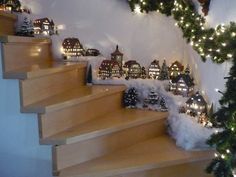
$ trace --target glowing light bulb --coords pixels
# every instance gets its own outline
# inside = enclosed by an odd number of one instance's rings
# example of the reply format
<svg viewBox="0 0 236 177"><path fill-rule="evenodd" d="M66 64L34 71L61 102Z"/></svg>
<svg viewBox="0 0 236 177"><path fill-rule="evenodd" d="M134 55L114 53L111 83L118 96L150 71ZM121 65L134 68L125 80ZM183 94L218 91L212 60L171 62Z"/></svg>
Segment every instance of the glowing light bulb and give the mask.
<svg viewBox="0 0 236 177"><path fill-rule="evenodd" d="M222 159L225 159L225 155L223 153L221 156Z"/></svg>
<svg viewBox="0 0 236 177"><path fill-rule="evenodd" d="M135 5L134 12L138 14L142 13L141 12L141 7L139 5Z"/></svg>
<svg viewBox="0 0 236 177"><path fill-rule="evenodd" d="M216 157L218 157L218 154L216 153L213 155Z"/></svg>
<svg viewBox="0 0 236 177"><path fill-rule="evenodd" d="M232 58L234 56L231 54L227 54L228 59L229 58Z"/></svg>
<svg viewBox="0 0 236 177"><path fill-rule="evenodd" d="M221 43L223 44L221 45L225 47L227 44L225 43Z"/></svg>
<svg viewBox="0 0 236 177"><path fill-rule="evenodd" d="M229 155L230 151L228 148L226 151Z"/></svg>
<svg viewBox="0 0 236 177"><path fill-rule="evenodd" d="M235 37L236 35L235 31L234 33L233 31L231 35L233 36L231 37Z"/></svg>

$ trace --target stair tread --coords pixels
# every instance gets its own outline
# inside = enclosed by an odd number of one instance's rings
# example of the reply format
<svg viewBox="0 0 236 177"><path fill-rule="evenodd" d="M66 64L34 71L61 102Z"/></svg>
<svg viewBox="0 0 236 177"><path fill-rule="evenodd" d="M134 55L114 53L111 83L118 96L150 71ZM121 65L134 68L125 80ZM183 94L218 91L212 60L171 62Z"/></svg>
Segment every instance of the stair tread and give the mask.
<svg viewBox="0 0 236 177"><path fill-rule="evenodd" d="M65 131L52 136L41 140L42 145L43 144L50 144L57 145L68 144L88 139L100 136L122 130L128 128L136 126L157 120L161 120L167 118L168 113L164 112L158 112L145 110L129 109L125 109L125 108L118 111L110 113L96 119L91 120L84 123L71 128Z"/></svg>
<svg viewBox="0 0 236 177"><path fill-rule="evenodd" d="M81 164L66 168L60 171L60 177L101 177L118 175L131 172L141 171L170 166L187 163L206 160L213 158L213 151L186 151L180 148L176 147L174 140L167 136L168 135L164 135L147 141L145 141L122 150Z"/></svg>
<svg viewBox="0 0 236 177"><path fill-rule="evenodd" d="M62 93L48 98L33 104L23 107L22 110L24 112L43 113L53 111L60 109L77 104L108 95L122 91L123 91L127 88L123 85L110 86L104 85L95 85L93 86L83 86L70 90L66 91Z"/></svg>
<svg viewBox="0 0 236 177"><path fill-rule="evenodd" d="M23 36L7 35L3 35L1 36L0 37L0 41L4 43L40 43L38 44L42 43L40 44L47 43L51 43L51 39L47 37L27 37Z"/></svg>
<svg viewBox="0 0 236 177"><path fill-rule="evenodd" d="M4 74L5 78L24 79L30 79L43 76L48 75L55 73L69 70L78 68L82 68L86 67L86 65L85 63L65 62L46 62L44 63L31 65L31 66L18 69L13 71L7 72Z"/></svg>

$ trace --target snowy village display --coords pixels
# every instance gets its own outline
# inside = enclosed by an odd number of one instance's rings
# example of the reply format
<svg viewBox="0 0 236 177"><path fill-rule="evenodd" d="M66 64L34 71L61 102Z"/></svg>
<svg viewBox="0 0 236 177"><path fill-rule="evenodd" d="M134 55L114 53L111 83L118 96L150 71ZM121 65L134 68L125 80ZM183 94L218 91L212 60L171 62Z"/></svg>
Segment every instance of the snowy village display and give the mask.
<svg viewBox="0 0 236 177"><path fill-rule="evenodd" d="M30 18L25 17L19 29L17 30L16 35L19 36L34 37L34 30L32 20L28 19Z"/></svg>
<svg viewBox="0 0 236 177"><path fill-rule="evenodd" d="M207 103L203 97L199 92L196 92L193 96L188 99L186 103L186 113L192 116L199 116L203 113L207 113Z"/></svg>
<svg viewBox="0 0 236 177"><path fill-rule="evenodd" d="M169 75L171 79L177 76L182 73L182 72L184 68L184 67L180 62L176 61L173 63L172 64L169 69Z"/></svg>
<svg viewBox="0 0 236 177"><path fill-rule="evenodd" d="M89 56L96 56L100 55L100 51L96 49L87 49L86 52L86 54L84 55Z"/></svg>
<svg viewBox="0 0 236 177"><path fill-rule="evenodd" d="M36 19L33 24L34 26L34 34L39 35L52 35L56 33L57 33L55 27L55 25L52 19L50 20L47 18L43 18L39 19Z"/></svg>
<svg viewBox="0 0 236 177"><path fill-rule="evenodd" d="M161 67L160 69L159 61L158 60L154 60L150 65L148 69L148 75L150 79L158 79L159 78Z"/></svg>
<svg viewBox="0 0 236 177"><path fill-rule="evenodd" d="M116 49L112 54L111 52L111 60L113 61L117 61L118 62L120 67L122 67L123 63L123 52L122 54L119 50L119 48L117 44Z"/></svg>
<svg viewBox="0 0 236 177"><path fill-rule="evenodd" d="M129 89L125 92L123 102L125 107L130 108L136 108L136 105L138 101L138 94L136 89L135 88L131 88Z"/></svg>
<svg viewBox="0 0 236 177"><path fill-rule="evenodd" d="M62 44L62 55L64 59L69 59L67 58L75 57L84 56L85 52L82 45L79 40L78 38L65 38Z"/></svg>
<svg viewBox="0 0 236 177"><path fill-rule="evenodd" d="M121 76L121 70L118 62L113 60L103 60L99 68L99 72L98 74L99 78L100 78L104 80L110 78L118 77L119 79Z"/></svg>
<svg viewBox="0 0 236 177"><path fill-rule="evenodd" d="M188 67L187 67L185 71L186 72L175 77L170 80L170 91L177 95L181 95L185 97L191 96L193 93L194 89L194 85L193 78L191 78L190 73L190 71Z"/></svg>

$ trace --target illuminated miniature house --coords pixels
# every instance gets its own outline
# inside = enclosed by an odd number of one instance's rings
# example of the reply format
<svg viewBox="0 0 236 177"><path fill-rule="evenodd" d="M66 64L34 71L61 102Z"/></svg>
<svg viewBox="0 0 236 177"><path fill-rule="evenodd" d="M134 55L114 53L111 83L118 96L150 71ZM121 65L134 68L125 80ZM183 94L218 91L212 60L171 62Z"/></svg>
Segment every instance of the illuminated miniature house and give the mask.
<svg viewBox="0 0 236 177"><path fill-rule="evenodd" d="M120 78L121 76L121 72L120 72L121 70L118 62L117 61L109 60L103 60L99 68L99 75L98 75L101 79L105 79L117 77Z"/></svg>
<svg viewBox="0 0 236 177"><path fill-rule="evenodd" d="M169 69L169 75L171 79L181 74L184 68L184 67L180 62L176 61L173 63L172 64Z"/></svg>
<svg viewBox="0 0 236 177"><path fill-rule="evenodd" d="M202 95L201 96L199 92L195 92L197 93L192 96L192 97L187 100L186 105L186 113L192 115L198 115L198 116L202 114L202 113L206 113L207 111L207 104L205 100Z"/></svg>
<svg viewBox="0 0 236 177"><path fill-rule="evenodd" d="M139 63L138 64L135 60L132 60L128 61L124 64L123 69L124 75L127 77L125 78L129 78L136 79L141 77L142 69Z"/></svg>
<svg viewBox="0 0 236 177"><path fill-rule="evenodd" d="M73 57L76 57L83 56L85 52L84 51L83 47L78 38L68 38L64 39L64 40L62 44L62 47L63 57L66 59Z"/></svg>
<svg viewBox="0 0 236 177"><path fill-rule="evenodd" d="M173 78L172 80L171 78L170 85L170 91L174 93L174 94L181 95L185 97L187 97L193 94L194 87L194 83L192 78L191 78L189 74L182 74L178 75L179 76Z"/></svg>
<svg viewBox="0 0 236 177"><path fill-rule="evenodd" d="M161 69L159 63L159 61L158 60L154 60L150 65L148 69L148 75L150 79L158 79L160 74Z"/></svg>
<svg viewBox="0 0 236 177"><path fill-rule="evenodd" d="M20 12L21 4L19 0L4 0L0 2L0 10L4 11L8 11L10 12L14 11L16 12Z"/></svg>
<svg viewBox="0 0 236 177"><path fill-rule="evenodd" d="M86 56L96 56L100 55L100 51L96 49L87 49L86 52Z"/></svg>
<svg viewBox="0 0 236 177"><path fill-rule="evenodd" d="M122 54L119 50L119 48L117 44L116 49L112 54L111 52L111 60L116 61L118 62L120 67L122 67L123 63L123 52Z"/></svg>
<svg viewBox="0 0 236 177"><path fill-rule="evenodd" d="M34 34L52 35L55 34L55 25L53 21L54 20L50 20L47 18L43 18L41 19L36 19L34 22Z"/></svg>

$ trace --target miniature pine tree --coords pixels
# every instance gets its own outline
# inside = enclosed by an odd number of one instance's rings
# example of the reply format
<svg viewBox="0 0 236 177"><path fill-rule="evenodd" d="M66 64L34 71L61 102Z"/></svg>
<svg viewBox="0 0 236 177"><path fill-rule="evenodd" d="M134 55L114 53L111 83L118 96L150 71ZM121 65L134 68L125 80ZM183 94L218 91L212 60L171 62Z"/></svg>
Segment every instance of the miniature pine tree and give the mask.
<svg viewBox="0 0 236 177"><path fill-rule="evenodd" d="M141 72L141 77L142 79L146 79L147 76L145 67L142 67Z"/></svg>
<svg viewBox="0 0 236 177"><path fill-rule="evenodd" d="M170 79L169 76L168 66L166 65L166 61L164 60L161 70L160 74L158 79L161 80L169 80Z"/></svg>
<svg viewBox="0 0 236 177"><path fill-rule="evenodd" d="M92 85L92 69L91 65L89 65L89 69L87 75L87 85Z"/></svg>
<svg viewBox="0 0 236 177"><path fill-rule="evenodd" d="M124 100L123 100L125 108L126 107L135 108L138 101L138 94L136 89L134 88L130 88L124 95Z"/></svg>
<svg viewBox="0 0 236 177"><path fill-rule="evenodd" d="M162 97L160 101L160 105L161 111L167 111L168 109L166 105L166 102L164 98Z"/></svg>
<svg viewBox="0 0 236 177"><path fill-rule="evenodd" d="M147 100L146 98L148 104L149 104L153 105L158 104L159 97L158 96L158 95L153 88L152 88L149 93L148 96Z"/></svg>
<svg viewBox="0 0 236 177"><path fill-rule="evenodd" d="M20 28L20 29L17 33L17 35L23 36L27 36L32 37L33 35L33 24L31 20L30 20L26 17L25 16L23 23Z"/></svg>

